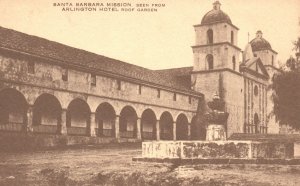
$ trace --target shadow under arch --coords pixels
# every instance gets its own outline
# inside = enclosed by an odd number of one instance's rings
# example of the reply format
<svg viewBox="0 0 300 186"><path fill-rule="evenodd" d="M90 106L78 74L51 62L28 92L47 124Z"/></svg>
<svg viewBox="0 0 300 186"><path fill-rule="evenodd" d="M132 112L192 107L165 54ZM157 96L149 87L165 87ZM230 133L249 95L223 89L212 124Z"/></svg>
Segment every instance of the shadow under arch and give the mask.
<svg viewBox="0 0 300 186"><path fill-rule="evenodd" d="M105 102L103 103L102 103L97 107L95 115L96 123L96 134L97 136L108 137L114 137L115 135L115 127L116 113L114 107L110 104L106 102Z"/></svg>
<svg viewBox="0 0 300 186"><path fill-rule="evenodd" d="M141 118L141 135L143 140L152 140L156 139L156 123L157 121L156 116L153 110L151 109L147 109L143 111Z"/></svg>
<svg viewBox="0 0 300 186"><path fill-rule="evenodd" d="M12 88L5 88L0 91L0 130L9 131L16 131L18 132L22 131L26 131L28 119L27 118L28 104L23 94L17 90Z"/></svg>
<svg viewBox="0 0 300 186"><path fill-rule="evenodd" d="M135 138L137 135L137 114L135 110L132 106L126 106L121 110L120 114L120 118L119 123L120 121L119 129L119 133L121 138Z"/></svg>
<svg viewBox="0 0 300 186"><path fill-rule="evenodd" d="M44 93L39 96L35 101L33 107L33 132L42 133L60 133L61 129L61 122L62 108L60 103L58 99L53 95L46 93Z"/></svg>
<svg viewBox="0 0 300 186"><path fill-rule="evenodd" d="M163 112L160 118L160 123L159 121L160 129L160 139L163 140L173 140L173 118L171 114L167 111Z"/></svg>
<svg viewBox="0 0 300 186"><path fill-rule="evenodd" d="M67 111L67 124L66 122L67 128L67 134L70 135L81 135L83 136L90 135L90 117L91 111L89 106L86 101L83 100L79 98L75 98L77 99L72 100L68 106Z"/></svg>

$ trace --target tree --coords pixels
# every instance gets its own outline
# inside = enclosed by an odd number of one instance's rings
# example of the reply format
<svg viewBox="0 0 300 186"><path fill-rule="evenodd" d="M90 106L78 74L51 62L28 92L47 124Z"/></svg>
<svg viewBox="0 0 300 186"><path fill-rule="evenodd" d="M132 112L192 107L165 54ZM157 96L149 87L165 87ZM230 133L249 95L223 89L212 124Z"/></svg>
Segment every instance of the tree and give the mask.
<svg viewBox="0 0 300 186"><path fill-rule="evenodd" d="M296 51L296 55L295 53L298 62L299 62L300 54L300 37L298 37L298 40L293 42L294 48L292 49Z"/></svg>
<svg viewBox="0 0 300 186"><path fill-rule="evenodd" d="M297 64L297 62L295 58L291 56L286 62L286 66L292 71L296 71L294 70L298 69Z"/></svg>
<svg viewBox="0 0 300 186"><path fill-rule="evenodd" d="M289 71L283 71L282 73L278 74L273 77L273 82L272 87L274 91L273 95L274 107L274 112L276 119L280 123L288 124L295 129L300 129L300 63L299 59L300 55L300 37L297 41L293 42L294 46L294 50L296 51L296 59L292 56L286 61L286 65L289 69Z"/></svg>
<svg viewBox="0 0 300 186"><path fill-rule="evenodd" d="M274 113L277 120L281 123L287 124L291 126L296 129L300 129L300 77L300 73L297 71L287 71L289 72L284 72L278 75L274 76L273 83L273 88L274 92L273 96L274 106Z"/></svg>

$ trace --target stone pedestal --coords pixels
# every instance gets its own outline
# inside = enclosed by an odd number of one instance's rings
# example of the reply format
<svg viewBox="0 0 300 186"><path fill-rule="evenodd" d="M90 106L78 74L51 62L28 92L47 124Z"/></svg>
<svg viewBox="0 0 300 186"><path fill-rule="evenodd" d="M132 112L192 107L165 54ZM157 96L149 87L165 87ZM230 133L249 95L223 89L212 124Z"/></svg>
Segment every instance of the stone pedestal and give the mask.
<svg viewBox="0 0 300 186"><path fill-rule="evenodd" d="M212 102L208 102L208 105L211 110L210 112L205 115L208 125L206 131L206 140L209 141L225 141L226 139L226 132L225 128L229 114L223 110L225 110L225 103L223 100L222 101L218 95L215 95Z"/></svg>
<svg viewBox="0 0 300 186"><path fill-rule="evenodd" d="M223 125L213 124L209 124L211 125L208 125L206 132L206 141L218 141L220 140L225 141L226 139L226 135L225 126Z"/></svg>

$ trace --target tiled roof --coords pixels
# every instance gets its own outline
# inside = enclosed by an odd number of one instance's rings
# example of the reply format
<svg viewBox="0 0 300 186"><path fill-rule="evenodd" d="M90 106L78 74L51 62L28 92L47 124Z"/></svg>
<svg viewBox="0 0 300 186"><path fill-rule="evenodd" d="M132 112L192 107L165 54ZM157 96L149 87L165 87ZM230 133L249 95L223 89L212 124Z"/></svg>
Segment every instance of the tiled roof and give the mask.
<svg viewBox="0 0 300 186"><path fill-rule="evenodd" d="M156 72L158 72L162 74L167 74L171 76L183 76L190 75L193 69L193 68L191 65L190 67L186 67L176 68L170 69L156 70Z"/></svg>
<svg viewBox="0 0 300 186"><path fill-rule="evenodd" d="M249 67L254 63L258 61L260 58L258 57L252 57L251 59L247 59L247 60L241 63L242 66Z"/></svg>
<svg viewBox="0 0 300 186"><path fill-rule="evenodd" d="M19 52L24 52L29 54L52 59L65 65L75 65L80 66L94 70L111 73L118 76L126 78L131 78L152 84L158 85L177 90L189 93L200 94L190 89L190 85L188 85L177 79L159 72L141 67L127 63L100 55L83 50L64 45L59 43L35 36L30 35L6 28L0 27L0 48L15 50Z"/></svg>
<svg viewBox="0 0 300 186"><path fill-rule="evenodd" d="M170 69L159 70L155 71L157 72L161 75L165 77L168 77L169 79L173 79L180 83L186 85L188 89L189 88L191 87L191 75L193 68L194 67L184 67L180 68L176 68Z"/></svg>
<svg viewBox="0 0 300 186"><path fill-rule="evenodd" d="M268 73L261 60L259 57L252 57L252 58L247 60L243 62L242 62L240 66L242 71L243 71L244 68L251 69L251 66L255 63L257 63L262 71L263 74L267 77L269 77Z"/></svg>

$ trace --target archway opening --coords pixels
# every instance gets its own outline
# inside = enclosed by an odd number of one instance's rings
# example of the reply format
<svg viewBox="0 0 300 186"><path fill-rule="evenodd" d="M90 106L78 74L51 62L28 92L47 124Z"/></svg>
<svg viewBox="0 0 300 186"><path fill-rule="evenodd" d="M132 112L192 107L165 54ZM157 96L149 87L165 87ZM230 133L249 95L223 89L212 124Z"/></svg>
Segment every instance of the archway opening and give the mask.
<svg viewBox="0 0 300 186"><path fill-rule="evenodd" d="M155 113L150 109L148 109L144 111L141 118L141 123L142 139L148 140L152 140L156 139L156 118Z"/></svg>
<svg viewBox="0 0 300 186"><path fill-rule="evenodd" d="M135 110L131 106L127 106L123 108L120 114L120 124L119 128L120 132L120 137L123 138L134 138L136 137L137 127L137 115Z"/></svg>
<svg viewBox="0 0 300 186"><path fill-rule="evenodd" d="M69 105L67 111L67 134L72 135L90 135L90 109L87 103L84 101L80 99L74 99Z"/></svg>
<svg viewBox="0 0 300 186"><path fill-rule="evenodd" d="M62 110L60 102L58 100L55 96L48 94L41 94L36 100L33 106L33 132L42 133L59 133L61 124L61 116Z"/></svg>
<svg viewBox="0 0 300 186"><path fill-rule="evenodd" d="M1 91L0 92L0 130L9 131L22 131L26 129L27 121L27 113L28 105L26 100L23 94L16 90L16 89L9 88Z"/></svg>
<svg viewBox="0 0 300 186"><path fill-rule="evenodd" d="M176 124L176 136L177 140L188 140L188 121L187 117L183 114L181 114L177 117Z"/></svg>
<svg viewBox="0 0 300 186"><path fill-rule="evenodd" d="M212 70L214 67L214 62L213 55L209 54L206 56L206 61L208 66L208 70Z"/></svg>
<svg viewBox="0 0 300 186"><path fill-rule="evenodd" d="M173 140L173 120L172 116L169 112L165 112L161 115L159 125L160 123L160 139L163 140Z"/></svg>
<svg viewBox="0 0 300 186"><path fill-rule="evenodd" d="M115 135L115 124L116 114L114 108L108 103L101 103L96 110L96 133L97 136L112 137L116 136Z"/></svg>
<svg viewBox="0 0 300 186"><path fill-rule="evenodd" d="M207 32L207 44L213 44L213 30L211 29L210 28Z"/></svg>

